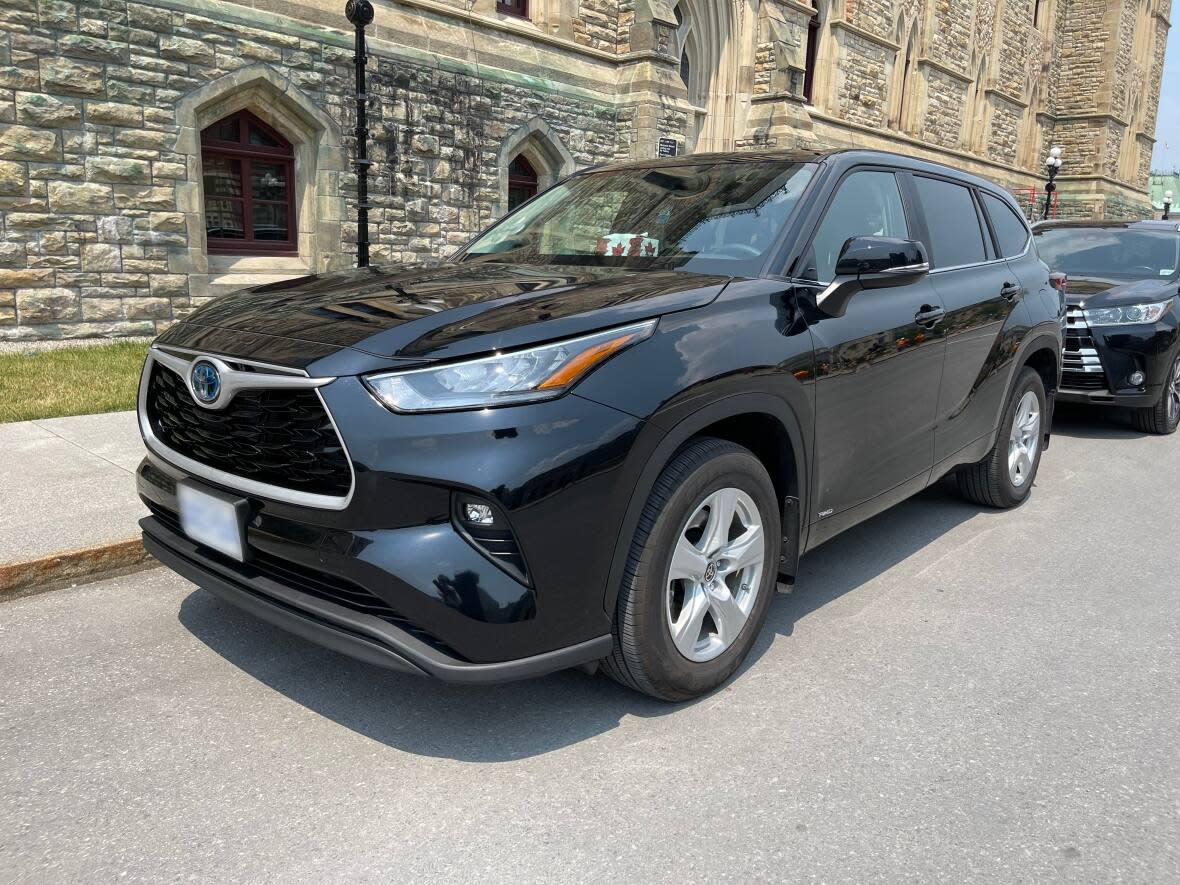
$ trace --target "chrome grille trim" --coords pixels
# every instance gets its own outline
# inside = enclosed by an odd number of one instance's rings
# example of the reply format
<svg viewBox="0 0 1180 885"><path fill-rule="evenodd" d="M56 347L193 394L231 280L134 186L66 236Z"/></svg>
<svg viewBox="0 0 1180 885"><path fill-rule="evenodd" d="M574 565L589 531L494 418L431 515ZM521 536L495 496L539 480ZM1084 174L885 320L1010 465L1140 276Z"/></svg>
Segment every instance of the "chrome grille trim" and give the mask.
<svg viewBox="0 0 1180 885"><path fill-rule="evenodd" d="M1065 320L1065 331L1062 361L1063 375L1062 384L1063 388L1070 388L1068 374L1075 373L1092 376L1084 385L1085 389L1096 389L1094 385L1100 378L1105 382L1104 369L1083 310L1075 305L1067 308Z"/></svg>
<svg viewBox="0 0 1180 885"><path fill-rule="evenodd" d="M186 360L153 344L148 354L141 376L138 394L137 417L141 436L150 453L160 460L191 475L244 494L295 505L328 510L342 510L348 507L356 488L356 477L350 453L332 414L319 389L336 379L310 378L302 370L284 369L250 361L169 347L168 350L194 354L194 360ZM241 477L202 463L173 450L156 437L147 416L146 404L152 367L157 363L179 375L187 387L189 382L179 364L186 366L202 356L226 364L242 364L266 370L257 372L259 383L252 386L256 389L266 389L270 386L300 386L311 389L319 400L339 442L349 469L350 481L348 493L343 496L325 495L289 489ZM305 382L301 385L289 384L301 380ZM282 384L272 384L281 378ZM248 389L244 384L238 389Z"/></svg>

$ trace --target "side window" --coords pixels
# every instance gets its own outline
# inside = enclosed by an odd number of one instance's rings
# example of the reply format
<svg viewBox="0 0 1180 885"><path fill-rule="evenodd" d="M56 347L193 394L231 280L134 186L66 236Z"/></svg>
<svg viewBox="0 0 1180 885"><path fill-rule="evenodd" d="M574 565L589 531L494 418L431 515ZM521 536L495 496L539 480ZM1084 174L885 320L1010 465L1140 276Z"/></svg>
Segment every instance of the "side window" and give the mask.
<svg viewBox="0 0 1180 885"><path fill-rule="evenodd" d="M1003 200L985 192L981 192L982 199L998 241L1002 256L1008 259L1024 253L1029 237L1029 231L1022 218Z"/></svg>
<svg viewBox="0 0 1180 885"><path fill-rule="evenodd" d="M907 239L910 235L897 182L893 173L880 171L862 171L853 173L842 181L815 234L802 275L805 278L823 282L831 281L840 251L848 239L859 236L881 236Z"/></svg>
<svg viewBox="0 0 1180 885"><path fill-rule="evenodd" d="M984 262L987 258L983 234L973 199L967 187L946 181L914 175L914 180L925 217L931 241L932 261L934 267L953 267Z"/></svg>

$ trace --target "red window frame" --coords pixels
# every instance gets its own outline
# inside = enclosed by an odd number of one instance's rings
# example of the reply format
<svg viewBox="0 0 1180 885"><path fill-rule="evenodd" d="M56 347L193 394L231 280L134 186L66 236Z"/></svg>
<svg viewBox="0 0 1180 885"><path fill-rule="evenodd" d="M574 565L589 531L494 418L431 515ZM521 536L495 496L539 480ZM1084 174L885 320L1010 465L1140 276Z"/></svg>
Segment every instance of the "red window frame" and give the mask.
<svg viewBox="0 0 1180 885"><path fill-rule="evenodd" d="M217 156L239 162L241 171L242 193L241 197L203 196L203 208L206 212L209 199L235 201L242 205L243 238L237 239L206 236L207 250L212 253L256 255L297 255L297 243L294 184L294 152L292 144L273 128L245 109L215 122L201 132L202 164L207 156ZM255 160L282 166L285 170L286 200L263 200L253 197L252 164ZM256 204L281 206L285 203L287 212L287 240L256 240L253 228L253 209ZM219 127L236 120L238 127L238 141L225 141L215 137ZM278 146L255 145L249 142L250 127L256 128L276 142Z"/></svg>
<svg viewBox="0 0 1180 885"><path fill-rule="evenodd" d="M497 0L496 7L497 11L501 13L523 18L529 18L528 0Z"/></svg>
<svg viewBox="0 0 1180 885"><path fill-rule="evenodd" d="M530 199L539 192L539 177L529 161L522 155L518 155L510 163L508 169L508 175L509 197L514 189L526 192L518 205ZM509 205L509 209L516 208Z"/></svg>

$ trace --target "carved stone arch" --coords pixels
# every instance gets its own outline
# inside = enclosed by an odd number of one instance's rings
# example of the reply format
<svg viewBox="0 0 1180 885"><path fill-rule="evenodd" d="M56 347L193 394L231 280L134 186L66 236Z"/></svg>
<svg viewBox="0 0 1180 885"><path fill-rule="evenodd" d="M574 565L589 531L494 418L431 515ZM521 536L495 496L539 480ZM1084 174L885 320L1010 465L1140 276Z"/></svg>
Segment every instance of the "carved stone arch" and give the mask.
<svg viewBox="0 0 1180 885"><path fill-rule="evenodd" d="M757 27L757 12L762 0L680 0L676 5L680 14L679 34L681 42L691 39L693 54L693 90L699 103L697 107L696 144L689 146L701 151L730 150L744 129L748 115Z"/></svg>
<svg viewBox="0 0 1180 885"><path fill-rule="evenodd" d="M289 268L294 274L302 270L319 272L343 266L348 259L341 251L341 228L345 207L338 182L346 162L339 125L291 81L266 64L253 64L239 69L186 94L176 104L176 116L180 129L175 150L186 157L189 178L177 186L178 203L187 218L188 253L173 260L174 271L198 275L218 272L219 268L210 266L205 235L201 140L201 131L216 121L246 108L284 136L293 145L298 260ZM193 288L193 294L202 294L199 280Z"/></svg>
<svg viewBox="0 0 1180 885"><path fill-rule="evenodd" d="M888 125L903 132L912 130L916 109L921 103L921 96L908 94L918 89L920 74L917 66L920 38L918 20L907 16L904 10L897 17L894 32L894 42L900 47L895 55L890 87Z"/></svg>
<svg viewBox="0 0 1180 885"><path fill-rule="evenodd" d="M499 217L507 212L509 183L508 168L514 158L522 154L537 175L539 189L543 190L575 170L576 162L554 129L539 116L527 121L507 136L498 153L497 166L499 181L498 191L499 197L494 216Z"/></svg>

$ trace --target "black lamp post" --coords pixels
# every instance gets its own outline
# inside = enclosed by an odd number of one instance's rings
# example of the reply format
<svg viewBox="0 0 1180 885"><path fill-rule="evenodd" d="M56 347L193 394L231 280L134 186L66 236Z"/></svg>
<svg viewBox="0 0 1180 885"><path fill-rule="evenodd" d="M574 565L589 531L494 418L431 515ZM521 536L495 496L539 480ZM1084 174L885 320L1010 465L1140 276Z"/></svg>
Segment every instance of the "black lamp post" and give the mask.
<svg viewBox="0 0 1180 885"><path fill-rule="evenodd" d="M1042 218L1042 220L1048 219L1051 208L1052 196L1056 189L1055 179L1062 165L1061 148L1053 146L1046 161L1046 166L1048 179L1045 187L1046 195Z"/></svg>
<svg viewBox="0 0 1180 885"><path fill-rule="evenodd" d="M374 9L370 0L348 0L345 7L345 15L355 28L355 52L354 56L356 97L356 163L358 208L357 213L358 228L357 237L357 267L367 267L369 263L369 244L368 211L371 207L368 201L368 169L371 163L367 156L367 141L368 135L366 114L367 108L365 27L373 21Z"/></svg>
<svg viewBox="0 0 1180 885"><path fill-rule="evenodd" d="M1169 215L1172 202L1173 193L1170 189L1164 192L1162 220L1170 220Z"/></svg>

